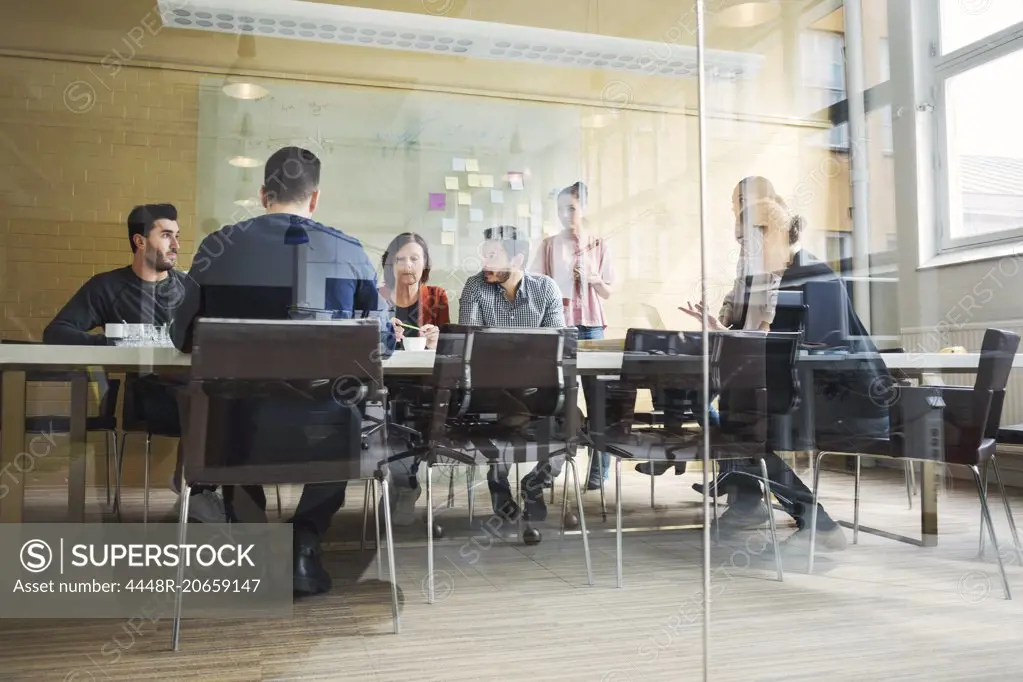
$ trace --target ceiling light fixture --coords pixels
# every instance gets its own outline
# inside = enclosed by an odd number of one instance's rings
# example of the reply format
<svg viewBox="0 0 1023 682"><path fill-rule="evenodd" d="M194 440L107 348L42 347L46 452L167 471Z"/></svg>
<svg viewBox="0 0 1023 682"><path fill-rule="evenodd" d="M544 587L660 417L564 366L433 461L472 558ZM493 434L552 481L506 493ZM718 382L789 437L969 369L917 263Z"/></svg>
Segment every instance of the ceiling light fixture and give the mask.
<svg viewBox="0 0 1023 682"><path fill-rule="evenodd" d="M227 96L242 100L258 100L270 94L268 89L243 76L229 76L226 80L222 90ZM231 71L240 71L252 68L256 55L255 36L243 33L238 36L238 42L236 52L237 60Z"/></svg>
<svg viewBox="0 0 1023 682"><path fill-rule="evenodd" d="M714 20L717 24L733 28L750 28L762 25L776 20L781 15L781 6L777 0L726 0L713 13Z"/></svg>
<svg viewBox="0 0 1023 682"><path fill-rule="evenodd" d="M581 119L580 123L583 128L590 129L599 129L604 128L614 123L618 120L619 114L619 110L608 110L584 115Z"/></svg>
<svg viewBox="0 0 1023 682"><path fill-rule="evenodd" d="M259 202L257 200L250 197L240 197L234 201L234 204L240 207L249 208L253 208L259 206Z"/></svg>
<svg viewBox="0 0 1023 682"><path fill-rule="evenodd" d="M223 93L230 97L241 100L258 100L264 98L269 94L269 90L255 83L238 81L240 82L230 82L224 85L222 89Z"/></svg>
<svg viewBox="0 0 1023 682"><path fill-rule="evenodd" d="M185 6L178 0L158 0L162 19L167 26L250 36L262 36L463 57L606 70L636 74L695 79L697 71L696 48L669 40L650 41L405 12L388 11L300 0L192 0ZM708 49L705 54L708 67L716 79L754 78L763 64L763 55Z"/></svg>
<svg viewBox="0 0 1023 682"><path fill-rule="evenodd" d="M261 161L255 158L238 155L229 158L228 161L230 165L241 168L256 168L263 164Z"/></svg>

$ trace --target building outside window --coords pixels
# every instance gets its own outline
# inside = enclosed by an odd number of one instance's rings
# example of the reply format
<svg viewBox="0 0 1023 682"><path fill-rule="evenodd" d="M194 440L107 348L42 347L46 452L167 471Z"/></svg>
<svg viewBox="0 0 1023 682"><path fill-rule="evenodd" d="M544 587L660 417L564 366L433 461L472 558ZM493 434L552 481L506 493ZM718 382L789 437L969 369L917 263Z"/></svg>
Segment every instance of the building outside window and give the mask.
<svg viewBox="0 0 1023 682"><path fill-rule="evenodd" d="M802 81L806 95L811 101L807 102L807 108L812 111L821 110L846 99L845 67L844 52L845 48L844 35L828 31L816 30L808 30L801 35L801 59ZM849 146L848 123L842 123L826 132L822 144L836 151L848 151Z"/></svg>

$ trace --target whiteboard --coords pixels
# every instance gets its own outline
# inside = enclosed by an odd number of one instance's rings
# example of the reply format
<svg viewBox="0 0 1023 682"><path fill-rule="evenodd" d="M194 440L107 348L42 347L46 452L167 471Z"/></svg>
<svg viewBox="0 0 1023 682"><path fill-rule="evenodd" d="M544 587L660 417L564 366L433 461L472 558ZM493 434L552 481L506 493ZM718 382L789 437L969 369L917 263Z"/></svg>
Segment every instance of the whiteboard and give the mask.
<svg viewBox="0 0 1023 682"><path fill-rule="evenodd" d="M558 231L554 197L560 189L582 178L580 144L582 110L577 106L395 89L316 84L268 83L271 95L259 101L239 101L221 93L222 79L209 78L201 85L199 105L198 210L202 234L262 212L261 207L242 208L234 202L258 197L265 159L280 146L297 145L313 151L323 161L320 204L314 218L360 239L378 268L383 251L394 236L405 231L419 232L429 243L434 267L431 282L446 287L454 307L465 278L479 271L478 250L484 228L508 223L529 231L535 249L543 235ZM252 157L259 166L244 170L227 163L234 156ZM456 178L458 190L447 189L449 178Z"/></svg>

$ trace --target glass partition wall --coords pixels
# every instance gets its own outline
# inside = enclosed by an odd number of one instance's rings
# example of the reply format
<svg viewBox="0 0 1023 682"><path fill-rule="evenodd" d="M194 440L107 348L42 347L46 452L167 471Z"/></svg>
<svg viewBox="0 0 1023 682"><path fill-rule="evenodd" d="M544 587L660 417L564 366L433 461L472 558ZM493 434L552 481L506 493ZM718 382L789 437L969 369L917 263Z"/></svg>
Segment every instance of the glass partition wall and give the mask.
<svg viewBox="0 0 1023 682"><path fill-rule="evenodd" d="M741 49L764 58L762 73L735 93L730 82L708 67L705 112L708 150L706 244L731 242L729 200L738 176L762 176L787 207L786 220L797 215L789 267L782 276L782 298L789 278L800 279L806 324L796 375L800 401L784 431L793 441L771 443L774 529L763 505L748 504L741 531L711 535L709 679L823 679L1006 676L1012 654L996 644L977 657L959 636L965 624L985 641L999 641L1019 578L1018 540L989 467L984 466L975 441L959 450L952 424L973 420L947 399L943 419L917 402L924 396L971 395L978 374L949 371L994 361L964 357L999 339L1014 350L1021 309L1008 295L1017 267L1019 216L1013 212L1015 142L1005 136L1006 86L1023 28L1016 6L995 2L848 0L844 2L707 2L706 49ZM764 492L756 467L732 476L728 511ZM992 415L1004 426L1019 421L1015 369ZM1002 482L1014 486L1016 453L1010 443L997 444ZM810 281L841 275L841 293ZM822 302L838 303L839 313L829 319ZM776 405L767 402L768 421L777 428ZM783 297L772 329L782 327ZM772 551L776 532L782 552ZM993 481L979 496L986 475Z"/></svg>
<svg viewBox="0 0 1023 682"><path fill-rule="evenodd" d="M265 212L264 165L275 150L294 145L314 153L322 164L314 218L361 242L381 284L394 279L401 254L387 252L396 236L416 232L424 246L419 283L445 290L450 321L464 319L465 306L482 307L471 291L493 249L483 242L488 227L513 226L519 245L498 268L540 278L521 306L554 304L579 331L581 352L622 352L629 329L701 333L703 322L679 309L698 306L705 289L715 315L734 277L705 278L703 271L696 4L692 2L394 1L221 3L210 2L103 3L88 12L69 2L55 0L21 7L3 26L2 80L21 106L7 106L9 164L16 176L4 194L7 226L3 233L5 339L38 340L51 318L91 276L132 262L125 218L134 205L173 202L181 230L177 267L188 272L200 269L199 242L225 225L242 225ZM419 497L415 524L397 530L407 635L416 619L436 650L460 653L430 672L430 677L498 677L491 643L466 648L476 617L488 630L495 622L494 596L508 608L508 625L526 648L562 643L595 656L571 656L572 674L608 679L669 679L704 668L700 610L703 502L691 485L703 481L697 448L688 446L687 462L654 477L636 471L638 460L598 462L582 447L577 458L592 561L592 588L583 558L582 520L566 470L554 480L548 521L536 523L543 542L525 547L517 525L495 521L486 476L440 466L434 473L434 513L446 536L436 540L432 576L427 563ZM155 439L147 469L143 437L129 437L119 484L129 492L149 484L149 520L171 514L176 497L167 484L175 468L176 441ZM368 663L351 668L332 658L295 661L301 654L262 660L262 675L332 675L372 670L401 640L362 638ZM723 88L740 89L763 68L763 58L737 45L709 54ZM327 538L345 549L360 533L362 491L354 482ZM85 516L97 518L106 512L102 443L90 447ZM344 607L316 619L326 649L351 651ZM653 415L665 407L648 382L614 404L630 414ZM717 272L735 272L739 254L733 238L709 250ZM137 647L94 673L115 678L152 654ZM62 406L67 395L59 385L50 393L30 391L30 414ZM24 519L62 519L63 510L34 498L30 482ZM62 495L64 455L48 457L50 497ZM85 655L109 641L111 628L76 633ZM622 503L622 588L617 588L615 503ZM695 393L705 381L699 345L684 379ZM430 625L439 614L465 611L461 633ZM55 649L75 649L74 638L64 630L46 633ZM507 477L515 494L533 463L511 466ZM255 634L219 643L238 652L265 640ZM140 495L125 495L124 519L141 519ZM687 430L705 409L686 389ZM730 176L745 172L726 158L703 160ZM298 502L298 490L281 489L284 520ZM572 499L565 540L559 543L562 498ZM567 609L583 619L567 626L558 614ZM470 522L466 486L474 486L475 506ZM184 628L182 649L198 645ZM426 486L426 467L418 468L419 488ZM339 573L333 593L345 594ZM583 394L597 377L590 369ZM579 409L594 412L581 394Z"/></svg>
<svg viewBox="0 0 1023 682"><path fill-rule="evenodd" d="M441 613L460 615L429 632L432 650L459 653L432 676L497 679L492 644L464 645L478 634L465 619L490 627L505 615L514 646L500 654L524 658L543 647L567 680L747 680L923 678L1009 679L1014 670L1004 590L1019 584L1019 559L996 484L986 498L1004 570L1000 570L971 469L876 455L933 452L920 386L973 385L975 373L952 374L954 350L979 353L986 329L1023 327L1016 291L1023 183L1008 118L1023 26L1014 3L976 0L603 0L267 2L241 12L209 2L104 3L90 15L66 0L46 0L13 10L0 33L7 169L2 239L4 340L40 340L44 326L88 278L132 262L125 220L135 204L173 202L181 229L178 269L189 271L204 236L263 214L264 163L275 150L295 144L323 162L314 218L360 241L381 284L394 282L404 257L388 251L398 234L416 233L424 246L416 283L444 289L452 323L481 305L472 288L493 253L483 231L511 225L521 246L496 269L539 279L579 338L585 439L575 455L585 512L579 514L567 466L543 492L551 513L538 525L541 543L525 545L518 525L497 522L483 470L436 468L432 512L444 529L430 575L421 522L399 529L398 570L413 647ZM149 479L150 515L171 512L175 443L154 441L147 470L141 439L128 438L121 486L140 490ZM27 483L25 520L63 520L43 489L62 499L67 451L62 441ZM90 442L86 515L106 514L102 441ZM101 650L111 629L48 633L61 656ZM343 550L354 548L364 499L354 487L330 537ZM28 413L49 414L66 403L66 386L30 387ZM362 638L374 675L402 640ZM1001 403L1003 426L1023 421L1015 373ZM259 673L277 678L294 674L295 654L267 656ZM324 650L350 648L339 617L323 624ZM997 450L1004 483L1019 483L1018 452ZM337 674L338 661L326 655L300 664L309 676ZM507 466L514 494L533 463ZM221 646L243 651L253 643L230 630ZM136 646L122 660L144 664L152 652ZM133 679L124 668L104 667L109 679ZM283 489L284 518L299 493ZM590 560L584 561L581 522L586 522ZM600 442L617 457L593 455ZM141 503L121 512L141 519Z"/></svg>

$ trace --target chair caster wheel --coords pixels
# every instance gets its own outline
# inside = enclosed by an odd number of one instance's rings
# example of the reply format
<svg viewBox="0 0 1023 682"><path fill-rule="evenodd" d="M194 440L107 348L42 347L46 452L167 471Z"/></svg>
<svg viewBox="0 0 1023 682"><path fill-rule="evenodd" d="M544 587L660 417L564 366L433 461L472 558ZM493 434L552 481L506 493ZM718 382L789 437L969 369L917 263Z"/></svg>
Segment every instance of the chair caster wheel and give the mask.
<svg viewBox="0 0 1023 682"><path fill-rule="evenodd" d="M442 525L434 523L433 528L433 535L434 539L442 539L444 536L444 530Z"/></svg>
<svg viewBox="0 0 1023 682"><path fill-rule="evenodd" d="M368 442L364 440L361 443L361 449L364 450L369 450L370 446Z"/></svg>
<svg viewBox="0 0 1023 682"><path fill-rule="evenodd" d="M534 528L530 527L523 530L522 539L525 544L530 546L540 544L542 537L541 532Z"/></svg>
<svg viewBox="0 0 1023 682"><path fill-rule="evenodd" d="M579 524L579 520L577 516L573 513L569 513L565 516L563 528L568 529L573 529L577 528Z"/></svg>

